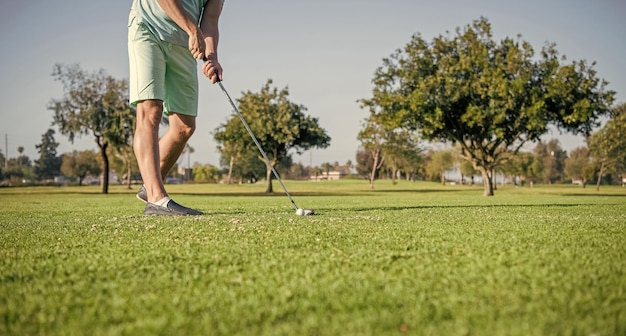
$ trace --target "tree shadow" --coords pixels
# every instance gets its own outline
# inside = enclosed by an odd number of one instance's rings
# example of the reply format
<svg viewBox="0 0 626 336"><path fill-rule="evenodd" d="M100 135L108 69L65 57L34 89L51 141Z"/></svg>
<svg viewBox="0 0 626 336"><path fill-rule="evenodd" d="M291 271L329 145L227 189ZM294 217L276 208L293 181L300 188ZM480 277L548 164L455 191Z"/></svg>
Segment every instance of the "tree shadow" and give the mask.
<svg viewBox="0 0 626 336"><path fill-rule="evenodd" d="M571 207L597 205L596 204L584 203L569 203L567 204L508 204L470 205L427 205L405 206L385 206L361 208L354 208L349 210L354 211L364 211L381 210L396 211L416 209L460 209L483 208L550 208Z"/></svg>

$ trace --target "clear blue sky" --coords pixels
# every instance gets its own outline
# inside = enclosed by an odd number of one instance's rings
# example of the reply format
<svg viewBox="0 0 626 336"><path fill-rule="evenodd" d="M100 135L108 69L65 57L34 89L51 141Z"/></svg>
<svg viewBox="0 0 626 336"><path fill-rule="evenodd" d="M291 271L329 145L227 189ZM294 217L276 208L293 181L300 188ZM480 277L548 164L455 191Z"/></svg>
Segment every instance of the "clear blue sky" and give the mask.
<svg viewBox="0 0 626 336"><path fill-rule="evenodd" d="M490 22L496 38L521 36L538 51L547 42L556 42L558 50L570 60L597 61L598 76L610 82L609 89L616 91L618 103L626 100L626 19L626 2L622 0L593 0L504 1L500 0L446 1L392 0L388 1L352 0L286 1L226 0L221 20L220 60L224 68L224 85L235 99L244 91L258 91L270 77L278 88L289 87L291 100L308 108L308 114L316 116L332 138L331 147L295 158L306 165L313 163L354 161L358 143L356 137L367 112L360 109L356 101L370 96L372 75L386 57L409 42L413 33L421 33L426 40L467 25L484 15ZM46 107L51 98L62 98L61 86L51 78L53 65L79 63L83 69L93 71L101 68L117 78L127 78L126 24L131 1L34 0L30 1L1 1L0 6L0 44L2 48L0 103L0 150L5 153L5 134L8 134L8 155L15 158L18 146L25 146L25 153L34 161L38 156L35 146L52 123L52 113ZM196 149L191 162L218 164L219 159L211 133L232 114L231 109L218 87L202 80L197 131L189 142ZM58 132L55 139L60 143L59 152L97 148L91 137L85 136L71 144ZM558 137L565 149L570 150L583 144L582 138L554 133L545 138Z"/></svg>

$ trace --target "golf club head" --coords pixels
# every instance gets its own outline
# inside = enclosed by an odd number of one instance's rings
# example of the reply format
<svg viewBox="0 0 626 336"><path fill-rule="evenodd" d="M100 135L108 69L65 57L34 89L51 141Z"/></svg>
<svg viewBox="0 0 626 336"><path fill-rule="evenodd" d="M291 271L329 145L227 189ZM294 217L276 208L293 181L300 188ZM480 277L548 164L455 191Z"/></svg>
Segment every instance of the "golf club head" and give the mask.
<svg viewBox="0 0 626 336"><path fill-rule="evenodd" d="M296 215L301 216L307 216L314 215L315 213L313 209L306 209L298 208L296 211Z"/></svg>

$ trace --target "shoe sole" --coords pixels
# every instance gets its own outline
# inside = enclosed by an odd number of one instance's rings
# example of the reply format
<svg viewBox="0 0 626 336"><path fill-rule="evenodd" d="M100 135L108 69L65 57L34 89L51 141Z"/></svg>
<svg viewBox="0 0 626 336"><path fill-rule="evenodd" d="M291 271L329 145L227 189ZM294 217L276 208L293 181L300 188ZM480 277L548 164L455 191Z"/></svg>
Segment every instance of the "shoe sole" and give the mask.
<svg viewBox="0 0 626 336"><path fill-rule="evenodd" d="M203 215L203 213L199 211L192 209L184 207L174 202L174 206L179 208L178 209L174 208L158 206L148 202L144 210L144 215L154 215L177 216L192 216Z"/></svg>
<svg viewBox="0 0 626 336"><path fill-rule="evenodd" d="M145 200L142 198L137 194L136 193L136 198L146 204L148 203L147 200Z"/></svg>
<svg viewBox="0 0 626 336"><path fill-rule="evenodd" d="M138 199L146 204L148 203L147 196L146 192L144 187L142 186L139 191L135 195L137 199ZM145 198L141 197L142 196L145 196ZM142 195L140 196L140 192ZM143 194L142 192L143 190Z"/></svg>

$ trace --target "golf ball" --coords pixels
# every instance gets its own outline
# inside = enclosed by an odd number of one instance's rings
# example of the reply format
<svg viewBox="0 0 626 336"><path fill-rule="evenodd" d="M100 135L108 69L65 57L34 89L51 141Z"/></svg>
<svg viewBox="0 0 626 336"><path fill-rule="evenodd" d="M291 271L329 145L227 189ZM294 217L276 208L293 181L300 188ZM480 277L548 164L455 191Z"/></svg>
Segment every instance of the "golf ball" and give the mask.
<svg viewBox="0 0 626 336"><path fill-rule="evenodd" d="M299 208L299 209L296 210L296 215L300 216L304 216L305 214L305 213L304 209Z"/></svg>

